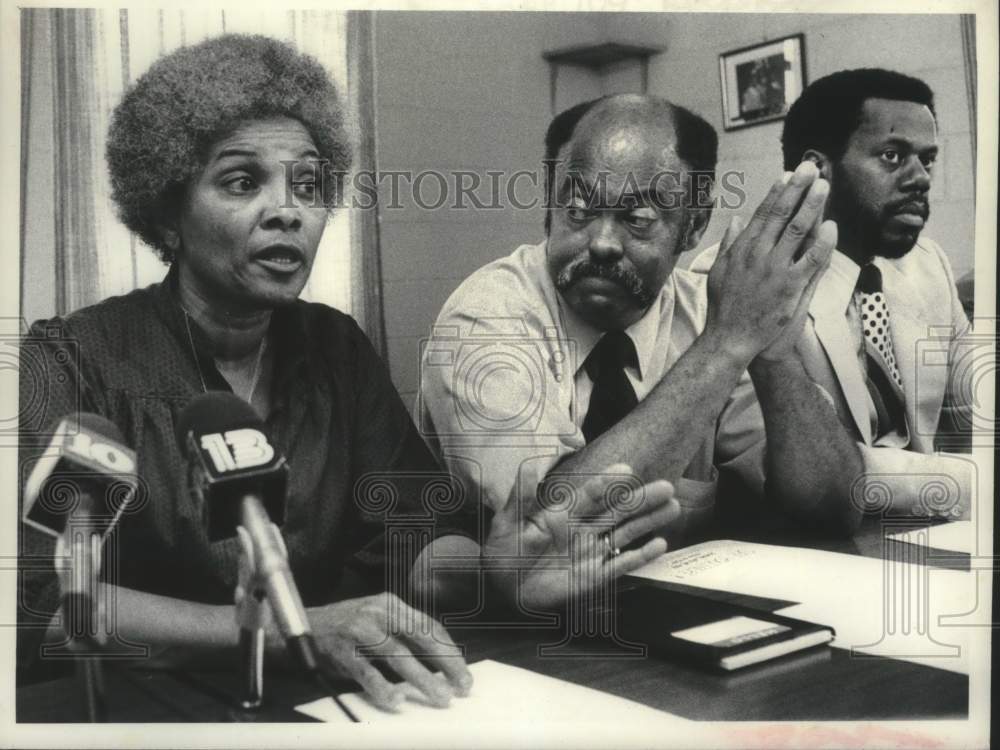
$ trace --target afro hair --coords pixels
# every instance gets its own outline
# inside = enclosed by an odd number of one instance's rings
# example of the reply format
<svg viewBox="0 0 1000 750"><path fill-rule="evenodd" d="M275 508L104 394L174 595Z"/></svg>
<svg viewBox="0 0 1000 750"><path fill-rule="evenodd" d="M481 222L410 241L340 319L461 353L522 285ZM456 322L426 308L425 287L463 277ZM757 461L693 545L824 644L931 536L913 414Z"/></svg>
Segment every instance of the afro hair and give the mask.
<svg viewBox="0 0 1000 750"><path fill-rule="evenodd" d="M926 106L935 117L933 91L921 80L893 71L877 68L861 68L836 72L813 82L791 106L785 119L782 136L783 157L785 170L794 170L808 149L817 149L836 161L842 157L852 134L861 123L864 101L873 98L906 101Z"/></svg>
<svg viewBox="0 0 1000 750"><path fill-rule="evenodd" d="M161 237L162 227L171 224L186 185L202 171L210 145L248 121L283 116L299 120L312 137L325 170L341 176L350 166L351 150L339 96L326 71L315 59L300 53L286 43L265 36L228 34L181 48L157 61L139 78L113 112L106 153L113 195L122 222L157 251L164 262L172 263L174 254ZM337 181L325 179L323 201L331 210L337 201Z"/></svg>

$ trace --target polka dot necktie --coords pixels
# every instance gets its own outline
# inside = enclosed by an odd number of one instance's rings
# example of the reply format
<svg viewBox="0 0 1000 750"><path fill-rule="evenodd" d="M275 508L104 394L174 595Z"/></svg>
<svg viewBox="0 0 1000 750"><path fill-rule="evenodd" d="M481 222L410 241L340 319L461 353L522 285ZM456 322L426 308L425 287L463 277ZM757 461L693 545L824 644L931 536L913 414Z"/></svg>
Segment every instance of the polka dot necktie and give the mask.
<svg viewBox="0 0 1000 750"><path fill-rule="evenodd" d="M861 270L857 285L857 296L863 331L868 388L875 406L878 419L877 437L905 426L905 416L903 385L894 355L889 320L889 312L882 287L881 273L875 265L867 264Z"/></svg>
<svg viewBox="0 0 1000 750"><path fill-rule="evenodd" d="M605 334L590 353L584 363L585 370L594 384L587 412L582 427L585 438L588 444L616 424L638 404L636 394L624 370L626 366L637 366L637 355L634 344L624 331L612 331Z"/></svg>

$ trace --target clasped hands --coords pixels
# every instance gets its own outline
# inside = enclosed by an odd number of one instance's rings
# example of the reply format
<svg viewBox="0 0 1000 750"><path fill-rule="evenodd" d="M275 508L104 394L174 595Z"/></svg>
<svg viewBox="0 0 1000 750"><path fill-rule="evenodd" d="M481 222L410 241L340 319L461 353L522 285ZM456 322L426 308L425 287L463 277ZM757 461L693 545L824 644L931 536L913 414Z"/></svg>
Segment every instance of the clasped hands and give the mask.
<svg viewBox="0 0 1000 750"><path fill-rule="evenodd" d="M802 332L812 297L837 245L837 226L832 220L822 220L830 186L812 162L806 160L788 177L775 183L744 229L739 217L731 220L708 278L709 300L705 334L716 337L721 351L737 359L742 366L779 361L792 356Z"/></svg>

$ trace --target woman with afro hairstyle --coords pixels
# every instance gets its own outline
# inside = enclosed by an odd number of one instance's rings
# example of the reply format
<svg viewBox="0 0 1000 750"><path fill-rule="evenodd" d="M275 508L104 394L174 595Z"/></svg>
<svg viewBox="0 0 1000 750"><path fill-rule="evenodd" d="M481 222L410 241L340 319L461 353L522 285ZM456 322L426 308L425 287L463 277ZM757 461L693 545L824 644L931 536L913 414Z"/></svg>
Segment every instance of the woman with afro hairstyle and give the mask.
<svg viewBox="0 0 1000 750"><path fill-rule="evenodd" d="M437 706L468 690L472 677L444 628L387 591L387 582L410 576L411 591L431 584L415 563L431 546L387 556L386 510L354 490L360 479L373 476L395 479L399 499L392 513L423 515L420 478L439 471L392 385L387 370L354 320L333 308L299 300L351 156L340 99L328 75L316 61L281 42L262 36L226 35L180 49L156 62L128 91L114 113L106 156L120 219L171 266L163 282L36 325L36 338L52 333L78 344L79 357L47 385L46 434L33 436L36 445L47 444L61 417L87 411L110 420L137 455L140 491L109 539L117 564L103 570L104 591L114 616L114 642L146 645L160 662L187 663L238 643L233 601L241 561L239 539L209 540L200 499L187 487L185 459L174 435L179 415L193 398L210 391L232 392L262 418L275 450L291 459L281 536L322 657L339 676L356 680L380 706L396 705L407 690L387 680L358 647L363 646ZM65 640L54 621L60 584L54 570L24 570L19 617L19 672L29 672L45 640ZM463 512L453 512L436 523L433 543L479 554L479 548L464 532ZM26 523L22 526L22 555L51 561L54 541ZM284 643L271 622L266 629L267 650L280 653ZM416 650L446 677L437 676L411 654ZM44 352L56 364L55 346Z"/></svg>

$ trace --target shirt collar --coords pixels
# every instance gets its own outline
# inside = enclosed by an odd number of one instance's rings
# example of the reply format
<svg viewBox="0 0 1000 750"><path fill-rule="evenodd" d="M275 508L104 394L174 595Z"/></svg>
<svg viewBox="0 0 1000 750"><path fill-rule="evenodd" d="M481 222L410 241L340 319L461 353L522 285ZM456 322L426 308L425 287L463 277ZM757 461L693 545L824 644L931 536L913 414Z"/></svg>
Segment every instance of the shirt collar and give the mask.
<svg viewBox="0 0 1000 750"><path fill-rule="evenodd" d="M861 270L859 265L841 251L837 250L831 254L830 263L817 288L810 306L810 310L814 317L822 315L844 315L852 301L858 278Z"/></svg>
<svg viewBox="0 0 1000 750"><path fill-rule="evenodd" d="M627 328L625 332L633 342L637 355L639 381L643 380L644 374L648 372L657 340L659 336L663 310L674 301L674 279L671 273L661 292L640 319ZM579 372L590 353L604 334L604 332L592 326L577 315L557 292L557 297L565 333L570 341L575 342L577 357L576 372Z"/></svg>

